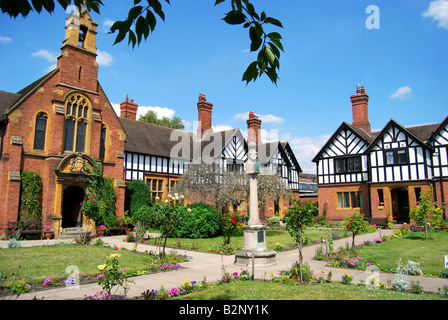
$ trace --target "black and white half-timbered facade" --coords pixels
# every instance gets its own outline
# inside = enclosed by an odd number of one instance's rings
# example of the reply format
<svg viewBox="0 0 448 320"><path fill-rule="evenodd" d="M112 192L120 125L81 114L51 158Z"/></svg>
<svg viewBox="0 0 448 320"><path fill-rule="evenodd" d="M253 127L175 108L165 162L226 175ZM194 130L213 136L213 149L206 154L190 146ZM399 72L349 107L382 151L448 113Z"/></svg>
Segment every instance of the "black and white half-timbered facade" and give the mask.
<svg viewBox="0 0 448 320"><path fill-rule="evenodd" d="M354 102L365 96L365 103L360 110L359 105L353 106L353 125L343 122L313 160L317 167L319 208L321 214L325 213L328 220L342 220L354 213L362 213L373 221L390 220L409 223L409 213L419 202L421 193L433 187L435 199L441 207L447 195L448 163L447 147L448 143L448 119L441 123L408 127L404 127L394 120L390 120L380 132L366 132L366 118L360 120L367 112L368 96L363 92L358 91L356 95L351 97Z"/></svg>
<svg viewBox="0 0 448 320"><path fill-rule="evenodd" d="M135 113L130 112L130 107L138 107L133 103L121 103L122 108L120 120L127 135L125 145L124 160L125 178L127 182L134 180L144 180L150 188L153 201L157 198L164 200L168 194L174 190L176 185L191 163L200 163L213 164L222 170L236 172L243 172L248 150L248 143L240 129L236 128L218 132L213 132L211 125L211 106L209 102L204 109L205 96L200 95L198 104L200 137L190 132L168 128L135 120ZM287 142L258 143L258 150L264 154L259 156L263 166L281 177L297 199L299 196L299 175L302 171L292 149ZM266 202L266 206L260 210L261 218L266 218L277 212L282 215L286 210L290 199L274 199ZM246 210L246 204L242 203L236 210L242 211Z"/></svg>

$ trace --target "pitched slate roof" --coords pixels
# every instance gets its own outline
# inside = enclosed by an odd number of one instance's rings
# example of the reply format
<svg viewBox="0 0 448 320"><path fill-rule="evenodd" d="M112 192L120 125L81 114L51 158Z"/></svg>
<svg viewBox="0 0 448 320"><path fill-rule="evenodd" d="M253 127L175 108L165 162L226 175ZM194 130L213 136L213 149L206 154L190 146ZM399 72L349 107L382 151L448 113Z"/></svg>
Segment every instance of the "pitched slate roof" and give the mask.
<svg viewBox="0 0 448 320"><path fill-rule="evenodd" d="M125 152L144 154L166 157L171 157L172 150L185 150L172 157L187 160L191 160L192 150L192 138L190 134L184 131L165 127L149 123L123 118L119 118L120 121L127 135L125 145Z"/></svg>
<svg viewBox="0 0 448 320"><path fill-rule="evenodd" d="M0 91L0 115L2 115L3 116L11 107L14 103L20 96L20 94L17 94L4 91Z"/></svg>
<svg viewBox="0 0 448 320"><path fill-rule="evenodd" d="M31 94L36 90L47 80L60 69L55 69L53 70L16 93L12 93L3 91L0 91L0 116L2 117L12 111L18 106Z"/></svg>

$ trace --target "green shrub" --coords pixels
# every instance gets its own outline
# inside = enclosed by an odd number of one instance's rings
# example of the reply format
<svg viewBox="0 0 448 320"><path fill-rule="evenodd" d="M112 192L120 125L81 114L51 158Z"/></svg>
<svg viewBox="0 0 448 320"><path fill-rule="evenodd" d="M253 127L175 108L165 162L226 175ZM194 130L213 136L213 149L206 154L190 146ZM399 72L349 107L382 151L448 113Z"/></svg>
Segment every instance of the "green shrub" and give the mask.
<svg viewBox="0 0 448 320"><path fill-rule="evenodd" d="M280 217L276 216L273 216L267 219L267 225L271 228L276 229L280 229L282 227L280 221L281 221Z"/></svg>
<svg viewBox="0 0 448 320"><path fill-rule="evenodd" d="M176 232L176 236L182 238L190 238L194 239L215 237L221 234L222 229L221 226L221 215L213 206L203 203L199 203L195 204L189 205L183 213L179 226Z"/></svg>
<svg viewBox="0 0 448 320"><path fill-rule="evenodd" d="M144 222L148 227L158 229L160 226L160 221L157 217L158 212L156 209L156 207L152 207L147 205L142 205L139 209L135 211L133 215L133 220L135 224L138 221Z"/></svg>
<svg viewBox="0 0 448 320"><path fill-rule="evenodd" d="M130 216L134 218L135 213L144 205L148 206L152 206L151 199L151 192L148 185L144 181L138 180L134 180L126 184L125 197L125 210L129 210Z"/></svg>
<svg viewBox="0 0 448 320"><path fill-rule="evenodd" d="M303 264L302 267L302 278L303 282L309 282L312 278L313 275L309 265L307 264ZM289 272L289 278L291 279L295 279L300 280L300 264L296 262L291 268Z"/></svg>

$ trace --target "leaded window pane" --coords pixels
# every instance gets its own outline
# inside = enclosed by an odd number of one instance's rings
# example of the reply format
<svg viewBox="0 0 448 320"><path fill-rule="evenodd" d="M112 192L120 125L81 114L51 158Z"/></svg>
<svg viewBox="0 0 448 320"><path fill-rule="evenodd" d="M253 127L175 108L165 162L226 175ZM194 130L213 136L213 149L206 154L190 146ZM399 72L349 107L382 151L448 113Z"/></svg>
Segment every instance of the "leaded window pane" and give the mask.
<svg viewBox="0 0 448 320"><path fill-rule="evenodd" d="M82 154L85 150L85 144L86 130L87 124L83 120L79 120L81 121L78 121L77 133L76 146L76 152L81 152Z"/></svg>
<svg viewBox="0 0 448 320"><path fill-rule="evenodd" d="M74 142L75 130L76 121L72 118L68 118L67 120L66 118L65 135L64 150L69 151L73 151Z"/></svg>
<svg viewBox="0 0 448 320"><path fill-rule="evenodd" d="M46 133L47 117L45 113L39 113L36 118L36 124L34 142L34 149L37 150L45 150L45 141Z"/></svg>
<svg viewBox="0 0 448 320"><path fill-rule="evenodd" d="M103 125L102 124L100 139L100 156L99 154L100 159L104 159L105 153L105 149L106 131L106 127Z"/></svg>

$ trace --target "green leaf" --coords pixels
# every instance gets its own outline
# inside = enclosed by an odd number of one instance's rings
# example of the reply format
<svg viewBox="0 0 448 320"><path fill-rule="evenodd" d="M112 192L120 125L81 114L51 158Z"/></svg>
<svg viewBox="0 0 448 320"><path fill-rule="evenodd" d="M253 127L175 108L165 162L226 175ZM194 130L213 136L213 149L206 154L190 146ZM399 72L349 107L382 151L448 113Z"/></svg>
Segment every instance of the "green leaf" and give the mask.
<svg viewBox="0 0 448 320"><path fill-rule="evenodd" d="M134 47L136 43L137 40L135 34L132 30L129 30L128 39L128 45L132 43L132 47Z"/></svg>
<svg viewBox="0 0 448 320"><path fill-rule="evenodd" d="M233 10L229 12L225 15L227 16L222 19L227 23L233 25L241 24L245 22L246 22L246 17L243 13L236 10Z"/></svg>
<svg viewBox="0 0 448 320"><path fill-rule="evenodd" d="M246 83L247 85L251 80L255 81L257 79L258 75L258 63L257 61L253 61L248 67L244 73L243 76L242 80L247 82Z"/></svg>
<svg viewBox="0 0 448 320"><path fill-rule="evenodd" d="M250 47L252 52L257 51L263 42L262 37L262 30L254 26L253 25L249 30L249 36L251 40L251 47Z"/></svg>
<svg viewBox="0 0 448 320"><path fill-rule="evenodd" d="M32 0L32 3L35 10L39 13L41 12L42 8L42 4L40 0Z"/></svg>
<svg viewBox="0 0 448 320"><path fill-rule="evenodd" d="M136 35L137 33L138 43L140 43L141 42L142 36L146 39L148 37L149 33L149 27L147 23L146 24L146 19L142 16L140 16L137 20L135 29Z"/></svg>
<svg viewBox="0 0 448 320"><path fill-rule="evenodd" d="M149 10L147 10L146 20L151 30L151 32L155 29L156 23L157 23L155 15Z"/></svg>
<svg viewBox="0 0 448 320"><path fill-rule="evenodd" d="M276 58L273 52L269 46L265 46L264 48L264 52L267 59L270 63L272 66L274 63Z"/></svg>
<svg viewBox="0 0 448 320"><path fill-rule="evenodd" d="M134 20L141 14L143 7L141 6L136 6L132 8L131 8L128 15L128 19L133 20Z"/></svg>
<svg viewBox="0 0 448 320"><path fill-rule="evenodd" d="M282 23L278 20L274 18L270 17L267 17L264 22L267 23L272 24L278 27L283 28L283 27Z"/></svg>
<svg viewBox="0 0 448 320"><path fill-rule="evenodd" d="M216 6L221 3L225 2L225 0L216 0L214 6Z"/></svg>

